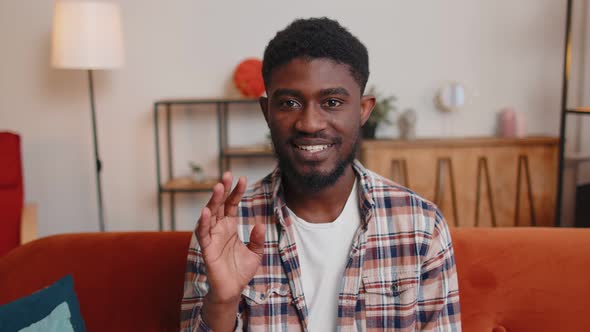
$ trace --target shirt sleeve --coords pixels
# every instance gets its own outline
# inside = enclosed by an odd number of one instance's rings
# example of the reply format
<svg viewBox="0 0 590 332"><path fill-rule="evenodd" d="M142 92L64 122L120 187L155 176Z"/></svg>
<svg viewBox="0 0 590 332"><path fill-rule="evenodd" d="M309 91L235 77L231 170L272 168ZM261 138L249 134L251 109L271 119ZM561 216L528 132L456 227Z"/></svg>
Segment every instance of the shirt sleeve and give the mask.
<svg viewBox="0 0 590 332"><path fill-rule="evenodd" d="M188 251L187 262L184 281L184 290L181 305L180 332L191 332L195 331L202 332L210 332L212 331L204 322L201 315L201 310L204 298L208 292L209 287L207 281L206 270L201 251L195 233L193 233ZM236 326L235 331L241 330L243 325L241 317L242 307L240 303L238 315L236 319Z"/></svg>
<svg viewBox="0 0 590 332"><path fill-rule="evenodd" d="M421 268L420 286L418 296L417 330L424 331L461 331L459 292L456 268L452 243L448 227L441 213L436 208L434 214L434 226L431 239L426 256Z"/></svg>

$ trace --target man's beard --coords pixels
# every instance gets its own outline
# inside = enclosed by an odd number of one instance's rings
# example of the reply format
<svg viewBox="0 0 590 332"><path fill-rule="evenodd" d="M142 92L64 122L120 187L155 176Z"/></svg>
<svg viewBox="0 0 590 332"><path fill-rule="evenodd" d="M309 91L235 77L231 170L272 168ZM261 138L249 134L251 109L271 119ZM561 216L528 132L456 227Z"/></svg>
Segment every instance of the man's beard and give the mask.
<svg viewBox="0 0 590 332"><path fill-rule="evenodd" d="M347 168L355 159L360 141L360 130L359 130L353 142L350 153L338 159L336 165L328 174L316 172L312 172L309 174L300 174L291 163L287 156L281 154L281 149L277 148L276 144L273 139L274 152L277 158L283 179L287 178L292 182L300 184L311 192L318 192L335 184L339 178L343 175Z"/></svg>

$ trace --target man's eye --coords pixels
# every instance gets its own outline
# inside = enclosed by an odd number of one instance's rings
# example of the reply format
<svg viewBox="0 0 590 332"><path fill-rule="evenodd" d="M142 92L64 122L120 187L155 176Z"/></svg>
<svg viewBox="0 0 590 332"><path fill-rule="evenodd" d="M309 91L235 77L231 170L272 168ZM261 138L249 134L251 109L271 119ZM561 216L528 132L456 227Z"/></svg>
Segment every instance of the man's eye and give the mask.
<svg viewBox="0 0 590 332"><path fill-rule="evenodd" d="M281 106L289 108L298 108L300 105L297 101L293 100L288 100L281 102Z"/></svg>
<svg viewBox="0 0 590 332"><path fill-rule="evenodd" d="M323 106L329 108L334 108L338 107L343 104L342 103L341 101L334 99L330 99L325 102L324 102Z"/></svg>

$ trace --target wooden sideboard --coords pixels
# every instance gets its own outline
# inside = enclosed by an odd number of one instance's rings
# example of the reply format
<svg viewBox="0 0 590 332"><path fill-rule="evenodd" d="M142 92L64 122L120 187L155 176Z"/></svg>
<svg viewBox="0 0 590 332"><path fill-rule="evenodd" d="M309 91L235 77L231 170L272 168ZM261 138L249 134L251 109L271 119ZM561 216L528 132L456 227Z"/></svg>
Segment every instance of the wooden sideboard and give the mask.
<svg viewBox="0 0 590 332"><path fill-rule="evenodd" d="M421 139L409 141L397 140L364 140L361 146L361 160L366 167L416 192L439 206L449 225L454 226L553 226L555 218L559 139L551 137L499 138L484 138L432 139Z"/></svg>

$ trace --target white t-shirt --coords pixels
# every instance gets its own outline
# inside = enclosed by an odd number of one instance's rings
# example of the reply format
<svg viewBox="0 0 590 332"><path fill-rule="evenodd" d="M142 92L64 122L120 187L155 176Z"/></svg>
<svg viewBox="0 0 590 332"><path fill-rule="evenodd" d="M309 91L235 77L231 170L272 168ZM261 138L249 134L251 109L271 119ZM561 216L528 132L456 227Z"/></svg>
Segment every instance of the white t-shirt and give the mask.
<svg viewBox="0 0 590 332"><path fill-rule="evenodd" d="M356 180L351 192L340 215L332 223L310 223L298 217L291 211L294 221L294 232L301 270L302 285L308 310L308 328L309 332L324 331L335 331L338 314L338 297L345 269L348 262L354 235L361 223L357 186Z"/></svg>

